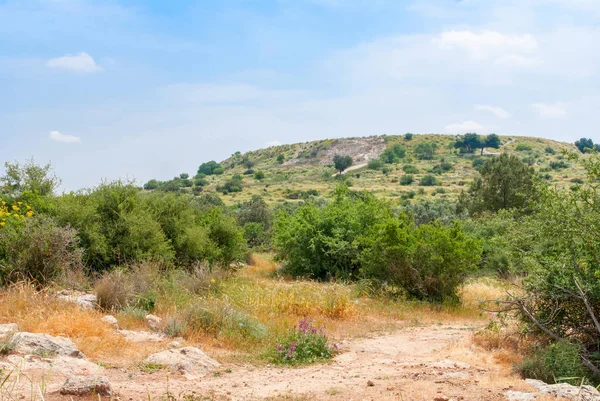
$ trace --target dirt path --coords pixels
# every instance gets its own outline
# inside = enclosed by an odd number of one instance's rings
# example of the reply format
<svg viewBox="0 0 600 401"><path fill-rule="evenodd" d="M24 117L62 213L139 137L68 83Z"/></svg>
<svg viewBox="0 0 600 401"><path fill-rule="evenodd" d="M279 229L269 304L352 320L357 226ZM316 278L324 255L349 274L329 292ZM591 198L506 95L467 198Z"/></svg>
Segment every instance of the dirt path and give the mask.
<svg viewBox="0 0 600 401"><path fill-rule="evenodd" d="M341 353L330 363L299 368L265 367L256 368L249 366L225 365L220 372L195 380L187 380L181 376L171 375L168 380L168 391L178 399L186 400L185 394L208 395L217 400L385 400L506 400L504 393L508 390L531 390L525 383L510 373L510 368L496 364L491 354L474 347L470 342L474 327L464 326L439 326L404 329L395 333L348 341L341 344ZM106 373L118 394L125 400L157 400L164 396L167 389L166 372L139 373L134 376L118 369L108 369Z"/></svg>
<svg viewBox="0 0 600 401"><path fill-rule="evenodd" d="M332 175L332 177L334 177L338 175L346 174L348 172L360 169L368 165L368 163L362 163L352 166L351 166L346 169L341 173L339 173L339 172Z"/></svg>

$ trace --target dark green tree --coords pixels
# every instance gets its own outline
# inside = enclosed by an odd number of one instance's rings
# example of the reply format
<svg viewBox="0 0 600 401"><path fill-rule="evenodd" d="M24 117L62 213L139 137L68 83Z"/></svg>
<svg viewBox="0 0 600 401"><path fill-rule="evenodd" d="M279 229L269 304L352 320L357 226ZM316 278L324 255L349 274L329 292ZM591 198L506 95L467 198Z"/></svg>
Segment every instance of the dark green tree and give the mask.
<svg viewBox="0 0 600 401"><path fill-rule="evenodd" d="M499 149L501 144L501 140L499 136L495 134L491 134L486 137L482 147L481 148L481 153L483 156L483 152L486 147L490 148Z"/></svg>
<svg viewBox="0 0 600 401"><path fill-rule="evenodd" d="M202 164L199 168L197 172L199 174L204 174L208 176L211 175L216 174L220 174L214 170L216 170L222 168L222 166L218 163L213 160Z"/></svg>
<svg viewBox="0 0 600 401"><path fill-rule="evenodd" d="M581 139L577 141L574 143L577 148L583 153L589 152L589 151L594 149L598 150L600 147L599 145L594 145L594 143L592 139L586 138L581 138Z"/></svg>
<svg viewBox="0 0 600 401"><path fill-rule="evenodd" d="M460 198L461 205L467 207L471 213L478 213L484 211L495 211L514 208L523 210L529 207L531 202L536 196L536 189L534 185L534 170L522 162L518 157L504 153L500 156L489 160L483 165L480 171L481 176L475 179L467 193L463 192Z"/></svg>
<svg viewBox="0 0 600 401"><path fill-rule="evenodd" d="M353 158L349 156L335 155L333 159L334 166L339 173L340 174L341 174L349 167L353 164Z"/></svg>

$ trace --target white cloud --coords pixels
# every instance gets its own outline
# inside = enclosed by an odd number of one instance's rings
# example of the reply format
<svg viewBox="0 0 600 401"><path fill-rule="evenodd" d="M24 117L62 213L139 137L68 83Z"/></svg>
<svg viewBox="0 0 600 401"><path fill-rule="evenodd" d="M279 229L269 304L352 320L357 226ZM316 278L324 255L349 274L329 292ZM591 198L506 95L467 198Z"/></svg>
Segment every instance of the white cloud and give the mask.
<svg viewBox="0 0 600 401"><path fill-rule="evenodd" d="M447 31L442 33L432 41L440 48L446 50L462 50L468 53L473 60L492 61L500 65L517 67L530 66L536 64L536 60L533 56L538 47L538 42L531 34L519 35L507 35L493 31L484 31L480 33L476 33L471 31Z"/></svg>
<svg viewBox="0 0 600 401"><path fill-rule="evenodd" d="M280 141L274 140L275 141L270 141L266 142L265 146L268 147L280 146L282 143Z"/></svg>
<svg viewBox="0 0 600 401"><path fill-rule="evenodd" d="M475 105L475 109L481 111L486 111L491 113L495 115L495 116L499 118L506 119L511 117L510 113L499 107L488 105Z"/></svg>
<svg viewBox="0 0 600 401"><path fill-rule="evenodd" d="M487 132L486 128L480 124L476 122L472 121L465 121L461 123L456 123L447 125L444 129L445 133L456 134L461 134L474 132L478 133Z"/></svg>
<svg viewBox="0 0 600 401"><path fill-rule="evenodd" d="M62 134L58 131L51 131L49 134L50 139L55 140L53 141L61 142L69 144L74 143L79 143L81 142L81 138L75 136Z"/></svg>
<svg viewBox="0 0 600 401"><path fill-rule="evenodd" d="M558 102L553 104L541 103L537 103L530 105L539 113L540 117L552 119L559 118L563 118L567 116L567 111L563 103Z"/></svg>
<svg viewBox="0 0 600 401"><path fill-rule="evenodd" d="M68 55L48 60L46 65L51 68L55 68L64 69L77 72L83 72L90 73L100 71L102 69L89 54L83 52L76 55Z"/></svg>

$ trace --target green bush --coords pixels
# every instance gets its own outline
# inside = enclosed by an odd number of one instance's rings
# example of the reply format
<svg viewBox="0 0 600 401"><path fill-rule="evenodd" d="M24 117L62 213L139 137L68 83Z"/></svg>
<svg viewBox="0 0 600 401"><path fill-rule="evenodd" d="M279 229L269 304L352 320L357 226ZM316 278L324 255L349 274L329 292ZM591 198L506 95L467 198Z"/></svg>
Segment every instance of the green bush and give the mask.
<svg viewBox="0 0 600 401"><path fill-rule="evenodd" d="M318 279L357 279L364 278L393 284L403 288L413 297L435 301L456 300L456 288L474 267L481 253L481 248L478 242L467 237L458 226L447 227L437 224L426 224L418 227L404 214L397 216L386 202L376 199L372 194L351 192L346 188L338 188L332 202L322 207L309 203L300 207L292 214L280 213L277 220L274 241L279 259L284 261L284 271L294 276Z"/></svg>
<svg viewBox="0 0 600 401"><path fill-rule="evenodd" d="M68 226L64 228L57 225L54 220L46 216L34 216L26 219L23 224L15 225L8 225L0 230L0 283L7 284L22 280L30 280L41 286L48 284L68 272L82 269L82 253L77 247L78 240L76 231Z"/></svg>
<svg viewBox="0 0 600 401"><path fill-rule="evenodd" d="M420 179L419 184L421 186L434 186L438 185L438 181L435 176L434 176L430 174L424 176Z"/></svg>
<svg viewBox="0 0 600 401"><path fill-rule="evenodd" d="M581 349L578 345L571 344L564 342L558 342L546 348L537 348L520 363L517 367L521 374L526 378L541 380L547 383L564 382L577 386L579 385L589 377L589 372L583 365L580 358Z"/></svg>
<svg viewBox="0 0 600 401"><path fill-rule="evenodd" d="M552 155L556 153L556 152L552 147L548 146L545 149L545 153L548 154L552 154Z"/></svg>
<svg viewBox="0 0 600 401"><path fill-rule="evenodd" d="M529 145L527 144L523 144L519 143L521 144L517 144L515 149L517 150L515 151L531 151L532 149L533 148Z"/></svg>
<svg viewBox="0 0 600 401"><path fill-rule="evenodd" d="M368 162L368 169L377 170L381 169L383 166L383 162L379 159L374 159Z"/></svg>
<svg viewBox="0 0 600 401"><path fill-rule="evenodd" d="M413 183L414 182L414 178L412 174L404 174L400 179L400 184L403 185L409 185Z"/></svg>
<svg viewBox="0 0 600 401"><path fill-rule="evenodd" d="M416 166L408 164L407 164L403 166L403 171L407 174L418 174L419 172L418 168Z"/></svg>
<svg viewBox="0 0 600 401"><path fill-rule="evenodd" d="M297 365L313 363L318 361L332 358L337 351L337 345L329 345L329 341L323 330L315 327L313 321L308 319L303 319L291 330L283 337L279 339L269 356L270 361L277 364Z"/></svg>

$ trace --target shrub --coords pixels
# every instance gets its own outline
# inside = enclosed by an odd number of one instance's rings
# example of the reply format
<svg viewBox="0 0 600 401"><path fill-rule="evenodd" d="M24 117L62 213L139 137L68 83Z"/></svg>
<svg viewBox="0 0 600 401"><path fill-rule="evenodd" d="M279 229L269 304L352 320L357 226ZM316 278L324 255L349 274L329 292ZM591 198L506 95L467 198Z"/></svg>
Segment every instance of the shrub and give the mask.
<svg viewBox="0 0 600 401"><path fill-rule="evenodd" d="M418 174L419 172L418 168L417 167L413 165L408 164L403 166L403 171L408 174Z"/></svg>
<svg viewBox="0 0 600 401"><path fill-rule="evenodd" d="M292 214L281 213L276 223L275 242L278 258L284 261L284 271L294 276L318 279L354 279L363 278L386 282L405 288L408 293L417 298L439 301L456 299L456 288L473 268L481 253L480 245L466 236L458 226L446 227L435 224L416 227L405 214L397 216L387 203L376 199L372 194L351 192L346 188L338 188L332 202L322 207L309 203L300 207Z"/></svg>
<svg viewBox="0 0 600 401"><path fill-rule="evenodd" d="M94 287L98 301L98 305L105 310L118 310L128 307L146 311L152 311L155 305L157 295L155 286L162 266L149 262L135 264L127 270L121 269L114 270L106 273L98 280Z"/></svg>
<svg viewBox="0 0 600 401"><path fill-rule="evenodd" d="M420 178L419 185L424 186L434 186L438 185L438 182L434 175L428 174Z"/></svg>
<svg viewBox="0 0 600 401"><path fill-rule="evenodd" d="M519 143L521 144L517 144L515 148L517 152L518 151L531 151L532 149L532 148L530 145L526 144Z"/></svg>
<svg viewBox="0 0 600 401"><path fill-rule="evenodd" d="M200 298L194 303L190 304L182 313L185 324L188 329L200 331L214 336L241 337L255 340L264 338L268 333L267 327L248 315L234 308L224 301L216 300L209 302Z"/></svg>
<svg viewBox="0 0 600 401"><path fill-rule="evenodd" d="M407 141L409 141L413 139L414 135L415 134L410 133L406 133L404 136L404 139Z"/></svg>
<svg viewBox="0 0 600 401"><path fill-rule="evenodd" d="M432 172L439 175L445 172L448 172L453 170L453 166L451 163L445 162L443 162L433 167Z"/></svg>
<svg viewBox="0 0 600 401"><path fill-rule="evenodd" d="M216 190L224 194L240 192L242 191L242 178L237 175L233 175L232 178L221 185L217 185Z"/></svg>
<svg viewBox="0 0 600 401"><path fill-rule="evenodd" d="M475 158L472 163L472 167L479 172L485 163L485 160L482 158Z"/></svg>
<svg viewBox="0 0 600 401"><path fill-rule="evenodd" d="M521 373L525 378L541 380L547 383L564 382L577 386L589 376L589 372L583 365L580 358L581 349L578 345L565 342L558 342L546 348L537 348L517 366Z"/></svg>
<svg viewBox="0 0 600 401"><path fill-rule="evenodd" d="M545 149L545 153L547 154L551 154L552 155L556 153L556 152L551 146L547 146Z"/></svg>
<svg viewBox="0 0 600 401"><path fill-rule="evenodd" d="M54 220L46 216L38 216L27 219L21 224L12 224L0 229L0 281L6 284L22 280L30 280L41 286L48 284L69 270L73 271L81 269L82 253L76 248L77 242L76 231L68 227L62 228L57 225Z"/></svg>
<svg viewBox="0 0 600 401"><path fill-rule="evenodd" d="M409 185L413 183L414 182L414 178L413 175L409 174L406 174L401 177L400 182L401 185Z"/></svg>
<svg viewBox="0 0 600 401"><path fill-rule="evenodd" d="M278 364L296 365L313 363L322 360L328 359L333 357L337 351L337 345L330 345L327 337L322 329L317 329L314 325L313 321L305 318L299 322L297 326L290 330L284 337L280 338L270 354L270 358L271 362Z"/></svg>
<svg viewBox="0 0 600 401"><path fill-rule="evenodd" d="M424 142L416 145L414 149L415 154L419 160L430 160L434 157L437 147L435 143Z"/></svg>
<svg viewBox="0 0 600 401"><path fill-rule="evenodd" d="M569 164L562 160L558 160L560 161L554 161L550 163L550 167L554 170L559 170L570 167L569 166Z"/></svg>
<svg viewBox="0 0 600 401"><path fill-rule="evenodd" d="M362 256L363 266L362 271L368 277L373 277L384 283L397 284L412 297L437 302L458 302L457 289L474 269L481 255L481 246L479 242L465 235L459 225L443 226L438 223L426 224L416 227L400 220L388 220L379 226L377 238L371 238L371 246L367 247Z"/></svg>
<svg viewBox="0 0 600 401"><path fill-rule="evenodd" d="M265 173L262 171L258 171L254 174L254 178L259 181L263 180L265 177Z"/></svg>
<svg viewBox="0 0 600 401"><path fill-rule="evenodd" d="M374 159L368 162L368 169L377 170L381 169L383 165L383 162L379 159Z"/></svg>

